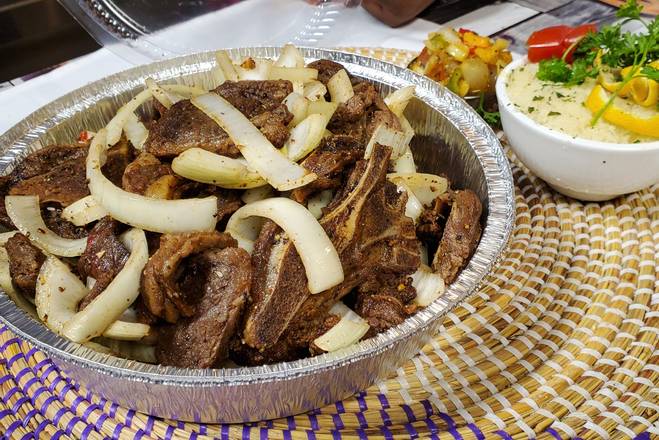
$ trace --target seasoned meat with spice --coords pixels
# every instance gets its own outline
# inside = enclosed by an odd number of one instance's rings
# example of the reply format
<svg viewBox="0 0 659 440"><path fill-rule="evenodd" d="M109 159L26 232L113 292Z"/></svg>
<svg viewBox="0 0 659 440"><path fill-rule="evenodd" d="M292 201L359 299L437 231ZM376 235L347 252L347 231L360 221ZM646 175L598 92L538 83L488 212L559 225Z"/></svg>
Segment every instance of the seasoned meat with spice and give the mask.
<svg viewBox="0 0 659 440"><path fill-rule="evenodd" d="M77 162L82 159L83 163L87 155L87 148L79 145L51 145L43 148L27 155L14 169L9 175L9 185L11 186L34 177L49 173L56 166L71 162Z"/></svg>
<svg viewBox="0 0 659 440"><path fill-rule="evenodd" d="M305 273L297 252L291 242L269 226L264 227L256 242L253 254L254 278L250 304L247 311L243 334L244 341L253 348L266 349L273 346L286 330L290 337L309 343L309 331L296 331L325 315L333 304L375 272L409 275L417 269L420 263L419 243L416 237L412 220L405 216L406 195L398 193L395 186L385 180L391 149L377 145L368 161L359 161L343 188L328 207L320 222L337 251L341 260L345 277L344 282L322 293L310 295L307 286Z"/></svg>
<svg viewBox="0 0 659 440"><path fill-rule="evenodd" d="M11 179L10 176L0 176L0 225L6 228L11 230L16 229L8 215L6 210L5 201L5 197L8 193L10 186Z"/></svg>
<svg viewBox="0 0 659 440"><path fill-rule="evenodd" d="M34 298L37 279L39 274L40 269L46 258L42 251L32 244L26 236L20 233L16 233L15 235L8 239L5 248L9 257L9 269L13 284L23 295L30 298Z"/></svg>
<svg viewBox="0 0 659 440"><path fill-rule="evenodd" d="M181 234L163 234L160 239L160 246L147 263L143 271L141 282L141 293L148 310L154 315L173 323L177 321L180 315L191 318L195 313L195 305L180 282L180 277L188 257L209 250L236 246L236 241L228 234L212 231Z"/></svg>
<svg viewBox="0 0 659 440"><path fill-rule="evenodd" d="M285 80L266 80L262 81L226 81L213 90L229 102L248 118L252 118L267 112L273 111L281 105L283 101L293 90L292 83Z"/></svg>
<svg viewBox="0 0 659 440"><path fill-rule="evenodd" d="M341 135L333 135L322 140L320 145L302 162L302 166L306 169L317 174L318 178L312 182L300 188L296 188L291 194L291 198L299 203L303 203L315 192L328 189L335 189L341 186L348 172L356 162L364 156L365 145L353 137Z"/></svg>
<svg viewBox="0 0 659 440"><path fill-rule="evenodd" d="M369 332L365 336L365 338L371 337L390 328L400 324L408 317L404 304L397 298L393 296L382 294L373 294L371 295L365 295L360 297L355 308L355 312L367 321L370 326Z"/></svg>
<svg viewBox="0 0 659 440"><path fill-rule="evenodd" d="M328 125L328 129L332 132L351 136L366 144L379 124L383 124L396 130L400 130L401 127L397 117L388 108L373 84L365 82L362 82L354 86L355 95L345 103L339 105Z"/></svg>
<svg viewBox="0 0 659 440"><path fill-rule="evenodd" d="M38 196L40 203L57 203L63 206L67 206L83 197L89 195L85 169L85 156L77 156L76 159L69 160L61 163L49 163L47 171L24 180L20 180L9 189L9 195L27 195Z"/></svg>
<svg viewBox="0 0 659 440"><path fill-rule="evenodd" d="M108 149L106 155L107 158L105 163L102 168L103 174L115 185L121 187L122 183L122 177L126 168L135 158L137 154L137 151L123 135L119 142Z"/></svg>
<svg viewBox="0 0 659 440"><path fill-rule="evenodd" d="M122 186L124 190L134 193L144 195L152 184L164 176L173 176L173 172L170 165L162 163L159 159L147 152L143 152L138 155L136 159L125 168L122 178Z"/></svg>
<svg viewBox="0 0 659 440"><path fill-rule="evenodd" d="M164 113L162 117L152 123L144 149L159 158L171 158L192 147L201 148L224 156L237 157L240 153L227 134L213 120L187 100L183 100L176 103ZM289 81L245 81L233 82L227 81L215 90L250 119L276 147L282 147L289 134L286 126L293 117L282 103L283 99L293 90Z"/></svg>
<svg viewBox="0 0 659 440"><path fill-rule="evenodd" d="M446 221L450 212L451 202L451 194L447 192L434 199L430 207L425 207L419 218L417 226L417 234L421 240L437 244L441 238Z"/></svg>
<svg viewBox="0 0 659 440"><path fill-rule="evenodd" d="M56 234L64 238L71 239L77 239L86 237L88 234L88 230L84 227L79 227L68 221L62 218L62 214L63 208L57 204L46 204L41 207L41 214L45 224L50 229Z"/></svg>
<svg viewBox="0 0 659 440"><path fill-rule="evenodd" d="M325 59L321 59L316 61L315 61L308 64L307 67L312 68L318 70L318 80L326 86L331 77L335 74L342 69L346 69L344 66L334 61ZM361 81L358 78L354 77L346 70L353 84L353 85Z"/></svg>
<svg viewBox="0 0 659 440"><path fill-rule="evenodd" d="M482 205L477 195L472 190L462 190L454 193L451 209L442 238L432 263L433 269L440 274L447 284L452 283L469 258L476 248L480 239L481 233L480 219L482 211Z"/></svg>
<svg viewBox="0 0 659 440"><path fill-rule="evenodd" d="M122 228L120 223L108 216L98 221L89 234L85 251L78 260L78 271L84 282L88 276L96 280L92 288L79 305L79 309L83 309L108 286L125 265L129 255L129 251L121 242L118 237Z"/></svg>
<svg viewBox="0 0 659 440"><path fill-rule="evenodd" d="M182 318L175 324L166 325L161 331L156 350L157 358L160 364L192 368L213 368L228 356L230 340L234 335L240 321L242 310L249 292L251 280L251 267L249 254L241 248L210 249L189 258L180 276L180 287L185 290L185 297L194 302L195 314L189 318Z"/></svg>

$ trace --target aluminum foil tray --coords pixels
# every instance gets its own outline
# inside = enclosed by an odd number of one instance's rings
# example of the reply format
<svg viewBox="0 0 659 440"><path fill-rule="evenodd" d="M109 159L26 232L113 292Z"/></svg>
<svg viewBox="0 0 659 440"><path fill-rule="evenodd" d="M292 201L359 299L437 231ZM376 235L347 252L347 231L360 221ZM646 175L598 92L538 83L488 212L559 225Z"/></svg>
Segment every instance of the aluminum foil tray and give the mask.
<svg viewBox="0 0 659 440"><path fill-rule="evenodd" d="M200 422L242 422L276 418L323 406L366 388L412 357L438 330L445 314L472 294L506 248L514 223L514 192L511 172L506 158L494 133L463 100L436 83L403 68L362 56L330 50L302 48L307 61L324 58L342 63L351 73L377 84L383 94L410 84L416 85L416 96L405 111L417 134L411 146L421 171L447 175L456 188L470 188L478 194L484 205L484 233L475 254L445 295L395 328L340 351L290 362L258 367L205 370L185 369L140 363L97 352L57 336L0 292L0 318L11 330L36 346L53 359L62 370L89 389L128 408L166 418ZM0 173L5 174L28 153L49 144L75 140L82 129L98 130L110 120L117 108L143 88L145 78L150 76L161 82L195 84L210 88L212 83L209 71L215 64L213 53L199 53L134 68L90 84L66 95L35 112L0 137ZM277 57L279 48L258 47L230 50L231 56Z"/></svg>

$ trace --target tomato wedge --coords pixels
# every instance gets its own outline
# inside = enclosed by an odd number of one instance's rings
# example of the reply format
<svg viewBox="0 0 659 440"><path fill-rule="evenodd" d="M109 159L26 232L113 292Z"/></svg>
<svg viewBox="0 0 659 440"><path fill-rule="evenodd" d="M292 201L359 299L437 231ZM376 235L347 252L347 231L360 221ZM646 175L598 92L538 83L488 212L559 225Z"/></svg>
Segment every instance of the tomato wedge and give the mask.
<svg viewBox="0 0 659 440"><path fill-rule="evenodd" d="M545 59L554 58L561 58L565 52L576 42L585 36L588 32L596 32L597 29L595 24L590 23L574 27L564 25L552 26L533 32L527 41L528 51L528 57L531 62L538 62ZM573 49L566 57L566 61L571 62Z"/></svg>
<svg viewBox="0 0 659 440"><path fill-rule="evenodd" d="M528 51L528 57L531 62L538 62L542 60L554 57L559 58L563 55L563 41L571 30L570 26L562 25L548 27L534 32L533 32L527 41Z"/></svg>

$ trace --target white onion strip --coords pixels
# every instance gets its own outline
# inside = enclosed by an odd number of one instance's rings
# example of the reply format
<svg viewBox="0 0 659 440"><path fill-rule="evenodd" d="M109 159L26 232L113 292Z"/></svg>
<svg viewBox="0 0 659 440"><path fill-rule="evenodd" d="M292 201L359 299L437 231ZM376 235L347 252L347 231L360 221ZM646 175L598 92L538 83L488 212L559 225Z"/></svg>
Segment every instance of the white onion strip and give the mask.
<svg viewBox="0 0 659 440"><path fill-rule="evenodd" d="M306 156L312 151L319 146L324 134L327 122L325 116L318 114L310 114L290 131L290 134L284 146L287 155L289 159L296 162Z"/></svg>
<svg viewBox="0 0 659 440"><path fill-rule="evenodd" d="M338 103L339 104L344 103L354 96L354 91L349 77L345 69L341 69L330 78L327 84L327 88L330 94L332 102Z"/></svg>
<svg viewBox="0 0 659 440"><path fill-rule="evenodd" d="M296 82L307 83L316 80L318 77L318 70L316 69L305 67L287 67L271 66L269 72L269 79L276 80L288 80L292 82Z"/></svg>
<svg viewBox="0 0 659 440"><path fill-rule="evenodd" d="M359 341L368 331L370 327L367 321L362 318L356 313L339 301L330 309L329 314L340 316L340 321L334 326L322 335L316 338L313 342L317 347L327 352L332 352L349 346Z"/></svg>
<svg viewBox="0 0 659 440"><path fill-rule="evenodd" d="M310 212L302 205L290 199L278 197L255 202L245 205L235 212L229 220L226 231L238 240L253 240L257 237L251 225L244 223L244 219L256 216L271 219L285 231L299 254L307 275L309 291L313 294L318 293L337 285L343 281L344 275L340 259L336 250L322 227Z"/></svg>
<svg viewBox="0 0 659 440"><path fill-rule="evenodd" d="M298 164L290 160L274 147L262 133L238 110L222 97L214 93L211 93L192 98L191 102L216 122L230 137L239 149L251 167L257 171L266 181L280 191L290 190L307 184L316 179L317 175L308 171Z"/></svg>
<svg viewBox="0 0 659 440"><path fill-rule="evenodd" d="M404 181L398 180L396 181L392 181L397 187L399 192L405 192L408 198L406 203L405 210L405 215L413 219L416 224L418 220L423 211L423 205L420 201L415 194Z"/></svg>
<svg viewBox="0 0 659 440"><path fill-rule="evenodd" d="M226 80L234 81L238 81L238 75L236 71L232 61L227 52L223 50L218 50L215 54L217 65L222 71Z"/></svg>
<svg viewBox="0 0 659 440"><path fill-rule="evenodd" d="M325 85L319 81L311 81L304 86L304 97L310 101L316 101L320 100L324 101L324 97L327 92L327 89Z"/></svg>
<svg viewBox="0 0 659 440"><path fill-rule="evenodd" d="M318 193L310 198L307 203L307 208L312 214L317 219L321 218L323 213L322 209L326 207L331 201L333 199L334 193L332 190L323 190Z"/></svg>
<svg viewBox="0 0 659 440"><path fill-rule="evenodd" d="M317 101L312 101L308 103L307 114L319 114L323 115L328 123L332 117L338 106L335 102L327 102L319 100Z"/></svg>
<svg viewBox="0 0 659 440"><path fill-rule="evenodd" d="M282 49L279 57L274 64L275 66L279 67L300 68L304 66L304 59L302 55L299 51L294 45L290 44L286 44Z"/></svg>
<svg viewBox="0 0 659 440"><path fill-rule="evenodd" d="M245 204L250 203L269 198L274 197L274 189L269 185L264 185L264 186L248 189L242 194L241 199Z"/></svg>
<svg viewBox="0 0 659 440"><path fill-rule="evenodd" d="M394 130L383 124L379 124L375 129L365 149L365 158L369 158L376 143L382 145L387 146L392 148L391 158L394 160L401 156L414 135L414 132L407 132Z"/></svg>
<svg viewBox="0 0 659 440"><path fill-rule="evenodd" d="M413 85L411 85L399 89L389 94L384 100L389 109L396 115L400 117L403 113L411 98L414 96L415 88Z"/></svg>
<svg viewBox="0 0 659 440"><path fill-rule="evenodd" d="M428 267L422 264L417 271L412 276L412 285L415 287L417 294L414 300L416 304L422 307L426 307L442 295L446 290L444 281L440 275L434 272Z"/></svg>
<svg viewBox="0 0 659 440"><path fill-rule="evenodd" d="M309 101L299 93L292 92L285 98L283 102L286 106L289 112L293 115L293 119L290 124L291 126L295 126L299 124L307 115Z"/></svg>
<svg viewBox="0 0 659 440"><path fill-rule="evenodd" d="M152 96L161 104L168 109L176 102L183 98L179 97L174 97L167 93L164 89L160 88L154 79L149 77L150 78L146 78L145 83L147 87L151 92Z"/></svg>
<svg viewBox="0 0 659 440"><path fill-rule="evenodd" d="M217 198L213 196L202 198L175 200L164 200L147 197L125 191L117 187L103 175L101 168L103 164L101 158L107 146L105 129L97 133L90 146L87 158L87 175L91 194L94 198L112 217L121 222L129 225L154 232L169 233L178 233L211 230L215 229L217 208Z"/></svg>
<svg viewBox="0 0 659 440"><path fill-rule="evenodd" d="M239 65L235 65L234 68L236 70L239 80L266 80L270 78L270 74L272 67L273 61L266 59L255 59L251 60L255 63L255 68L245 68Z"/></svg>
<svg viewBox="0 0 659 440"><path fill-rule="evenodd" d="M446 178L432 174L422 173L388 173L387 178L394 183L399 184L403 184L410 189L423 205L431 205L436 198L447 191L448 187L448 182Z"/></svg>
<svg viewBox="0 0 659 440"><path fill-rule="evenodd" d="M72 223L76 226L83 226L100 219L108 215L108 212L90 195L78 200L65 208L62 212L62 218Z"/></svg>
<svg viewBox="0 0 659 440"><path fill-rule="evenodd" d="M100 335L129 308L139 295L141 273L149 258L146 237L143 231L133 228L120 237L125 246L129 249L130 254L124 266L108 286L82 310L77 313L64 324L63 331L64 336L75 342L83 342Z"/></svg>
<svg viewBox="0 0 659 440"><path fill-rule="evenodd" d="M200 148L190 148L179 155L172 162L172 170L177 174L190 180L199 182L212 184L223 188L234 189L245 189L259 187L266 184L259 174L249 168L248 164L244 160L235 159L219 155Z"/></svg>
<svg viewBox="0 0 659 440"><path fill-rule="evenodd" d="M73 257L81 255L84 251L87 243L87 238L74 239L67 239L60 236L55 233L47 227L42 219L38 196L5 196L5 204L8 215L18 230L26 236L40 248L51 254L68 257Z"/></svg>
<svg viewBox="0 0 659 440"><path fill-rule="evenodd" d="M127 118L123 128L127 138L135 148L141 150L145 142L148 137L148 131L146 127L139 119L134 113L130 113Z"/></svg>

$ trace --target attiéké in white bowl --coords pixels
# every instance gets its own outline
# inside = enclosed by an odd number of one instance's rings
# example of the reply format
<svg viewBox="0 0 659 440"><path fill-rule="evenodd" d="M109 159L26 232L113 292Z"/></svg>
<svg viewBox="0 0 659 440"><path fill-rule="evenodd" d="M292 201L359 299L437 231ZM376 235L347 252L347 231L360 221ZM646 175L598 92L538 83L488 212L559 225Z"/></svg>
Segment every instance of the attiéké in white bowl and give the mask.
<svg viewBox="0 0 659 440"><path fill-rule="evenodd" d="M592 140L572 136L547 127L535 121L521 110L515 106L509 97L507 85L511 72L528 63L528 59L524 57L509 64L499 75L496 85L496 92L503 129L513 150L520 160L535 174L543 179L554 189L568 196L587 201L603 201L624 194L640 190L653 184L659 182L659 141L634 143L616 143Z"/></svg>

